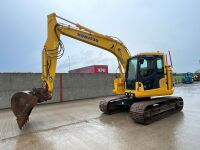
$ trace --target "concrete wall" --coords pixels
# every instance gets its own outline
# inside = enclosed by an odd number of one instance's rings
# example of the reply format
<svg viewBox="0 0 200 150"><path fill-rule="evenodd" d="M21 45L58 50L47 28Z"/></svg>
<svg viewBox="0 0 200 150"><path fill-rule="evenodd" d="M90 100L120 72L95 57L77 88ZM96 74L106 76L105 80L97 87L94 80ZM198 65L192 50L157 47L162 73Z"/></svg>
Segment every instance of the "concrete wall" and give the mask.
<svg viewBox="0 0 200 150"><path fill-rule="evenodd" d="M113 84L114 74L62 74L62 82L63 86L62 90L63 94L63 101L74 100L78 99L91 98L95 97L113 95L112 91L113 87ZM16 92L26 90L30 90L35 87L40 87L41 84L40 75L39 73L0 73L0 109L5 108L9 108L10 106L10 100L12 95ZM55 80L55 86L54 95L52 100L48 101L48 103L59 102L61 101L60 96L60 74L57 74Z"/></svg>

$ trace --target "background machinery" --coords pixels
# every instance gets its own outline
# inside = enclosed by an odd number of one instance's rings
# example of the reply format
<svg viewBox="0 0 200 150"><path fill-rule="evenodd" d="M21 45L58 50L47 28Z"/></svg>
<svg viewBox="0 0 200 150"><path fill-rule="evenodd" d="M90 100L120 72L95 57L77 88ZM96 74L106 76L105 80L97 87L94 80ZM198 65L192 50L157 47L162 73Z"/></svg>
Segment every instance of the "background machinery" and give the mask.
<svg viewBox="0 0 200 150"><path fill-rule="evenodd" d="M34 106L37 104L51 99L53 94L54 85L54 81L56 70L57 59L61 58L64 52L64 46L60 38L61 34L89 44L103 49L115 55L118 61L119 66L120 76L114 80L114 87L113 92L118 95L116 99L110 99L102 100L99 105L101 111L108 114L111 114L115 112L130 110L130 116L137 122L144 124L148 124L156 120L164 117L172 113L182 110L183 106L183 101L181 97L168 96L164 96L173 94L172 72L171 67L167 62L167 58L166 54L159 52L154 52L142 53L132 57L124 44L117 38L98 33L79 24L74 23L56 15L54 12L48 16L48 36L42 52L42 88L35 88L31 91L19 92L14 94L11 99L11 107L16 117L20 130L29 119L29 116ZM57 23L56 17L68 23L68 25ZM156 96L162 96L154 98Z"/></svg>
<svg viewBox="0 0 200 150"><path fill-rule="evenodd" d="M194 79L194 81L200 81L200 73L199 72L195 72L193 77Z"/></svg>
<svg viewBox="0 0 200 150"><path fill-rule="evenodd" d="M189 72L185 73L183 76L182 83L187 84L192 84L194 82L193 78L193 74Z"/></svg>

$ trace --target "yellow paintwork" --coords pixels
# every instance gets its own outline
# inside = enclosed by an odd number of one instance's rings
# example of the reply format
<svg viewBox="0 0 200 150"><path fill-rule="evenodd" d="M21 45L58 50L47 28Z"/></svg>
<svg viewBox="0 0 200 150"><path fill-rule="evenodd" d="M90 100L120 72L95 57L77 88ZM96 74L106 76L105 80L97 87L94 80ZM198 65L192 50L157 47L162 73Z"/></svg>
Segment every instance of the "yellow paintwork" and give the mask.
<svg viewBox="0 0 200 150"><path fill-rule="evenodd" d="M125 93L124 80L123 78L117 78L115 79L114 80L114 89L113 90L114 94L124 94Z"/></svg>
<svg viewBox="0 0 200 150"><path fill-rule="evenodd" d="M54 82L56 70L57 59L58 49L59 45L57 37L55 33L54 28L57 23L56 18L56 14L52 13L54 14L49 15L48 18L48 32L47 39L42 52L42 74L41 78L43 82L43 87L47 87L50 94L52 95L54 86Z"/></svg>
<svg viewBox="0 0 200 150"><path fill-rule="evenodd" d="M173 94L174 90L173 89L169 89L167 88L167 84L163 84L163 81L167 80L164 78L163 77L160 81L160 88L148 90L144 90L143 84L141 83L136 82L135 85L136 83L136 87L135 89L137 90L125 90L125 93L133 94L136 97L140 98L145 97L160 96L165 95L169 95ZM140 87L139 85L140 83Z"/></svg>
<svg viewBox="0 0 200 150"><path fill-rule="evenodd" d="M59 24L59 25L56 29L59 36L64 35L75 39L89 44L103 49L109 52L110 52L116 56L118 60L120 73L120 77L115 81L124 81L124 74L126 67L127 60L131 57L127 49L124 44L120 41L106 35L100 34L79 24L74 24L74 27L70 26L67 26ZM55 27L57 24L56 15L57 14L53 13L49 15L48 16L48 35L42 54L42 75L43 87L47 87L50 94L52 94L54 86L54 80L56 71L57 57L55 57L58 53L59 44L58 39L55 33ZM114 86L119 90L115 90L117 95L118 94L123 94L124 92L120 84L116 84L120 87Z"/></svg>
<svg viewBox="0 0 200 150"><path fill-rule="evenodd" d="M145 53L141 53L135 56L144 55L156 55L163 56L164 64L164 74L165 74L164 78L160 79L159 84L159 88L148 90L144 90L143 84L141 83L136 82L135 90L129 90L125 89L125 93L133 94L134 96L138 98L147 97L157 96L168 95L172 95L174 91L173 89L173 85L172 74L171 66L167 64L166 55L164 53L156 52L149 52Z"/></svg>
<svg viewBox="0 0 200 150"><path fill-rule="evenodd" d="M64 35L89 44L103 49L113 54L117 57L119 66L120 73L120 77L114 80L114 87L113 92L116 94L133 93L137 97L146 97L164 95L169 95L173 93L172 74L171 68L166 62L165 54L158 52L153 52L141 53L137 55L162 55L163 57L165 69L164 70L165 74L166 74L164 78L160 80L160 88L151 90L144 91L143 85L136 82L136 90L132 91L124 89L124 74L126 69L127 61L131 56L128 50L122 42L116 39L109 36L98 33L94 31L79 24L76 24L69 21L72 25L68 25L58 24L56 19L56 15L57 14L53 13L48 16L48 32L47 39L42 52L42 76L41 78L43 82L43 87L48 89L49 93L52 95L54 87L54 82L56 70L57 58L59 45L60 35Z"/></svg>
<svg viewBox="0 0 200 150"><path fill-rule="evenodd" d="M134 56L135 58L135 56L148 55L156 55L163 56L165 54L159 51L156 52L147 52L143 53L145 52L141 53L140 53Z"/></svg>

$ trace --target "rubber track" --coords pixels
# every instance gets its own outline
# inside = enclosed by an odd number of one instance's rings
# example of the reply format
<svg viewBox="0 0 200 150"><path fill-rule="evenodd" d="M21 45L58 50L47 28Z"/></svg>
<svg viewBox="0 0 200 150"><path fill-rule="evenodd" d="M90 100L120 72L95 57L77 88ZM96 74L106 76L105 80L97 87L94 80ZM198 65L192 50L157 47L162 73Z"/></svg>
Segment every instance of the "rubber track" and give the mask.
<svg viewBox="0 0 200 150"><path fill-rule="evenodd" d="M130 110L130 115L133 120L138 123L145 124L149 124L153 122L164 118L171 114L181 111L183 107L183 101L181 97L165 97L161 98L158 98L151 100L139 102L133 104ZM152 111L145 108L149 107L148 106L161 103L164 102L168 102L172 101L176 102L177 106L178 105L180 106L175 108L177 109L170 109L166 111L161 113L154 116L149 117L145 117L144 113L145 114L148 111Z"/></svg>
<svg viewBox="0 0 200 150"><path fill-rule="evenodd" d="M111 114L115 112L117 110L113 110L109 109L110 104L113 102L121 100L127 97L123 96L119 96L113 99L114 98L105 98L104 100L100 101L99 107L102 112L106 114Z"/></svg>

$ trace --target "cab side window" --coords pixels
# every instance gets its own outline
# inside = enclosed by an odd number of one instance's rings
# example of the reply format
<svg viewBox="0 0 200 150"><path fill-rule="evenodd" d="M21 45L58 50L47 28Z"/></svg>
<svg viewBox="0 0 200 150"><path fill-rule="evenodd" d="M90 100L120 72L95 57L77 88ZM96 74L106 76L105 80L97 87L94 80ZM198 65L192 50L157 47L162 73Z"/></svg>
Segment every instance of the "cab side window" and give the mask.
<svg viewBox="0 0 200 150"><path fill-rule="evenodd" d="M147 76L147 60L146 59L142 59L140 62L140 76L144 77Z"/></svg>
<svg viewBox="0 0 200 150"><path fill-rule="evenodd" d="M154 58L143 58L141 59L139 65L140 63L139 69L140 67L140 76L143 77L147 77L153 74L155 69L154 68L154 63L155 65L154 61L155 62Z"/></svg>
<svg viewBox="0 0 200 150"><path fill-rule="evenodd" d="M157 73L160 74L164 74L163 60L162 58L157 58Z"/></svg>

